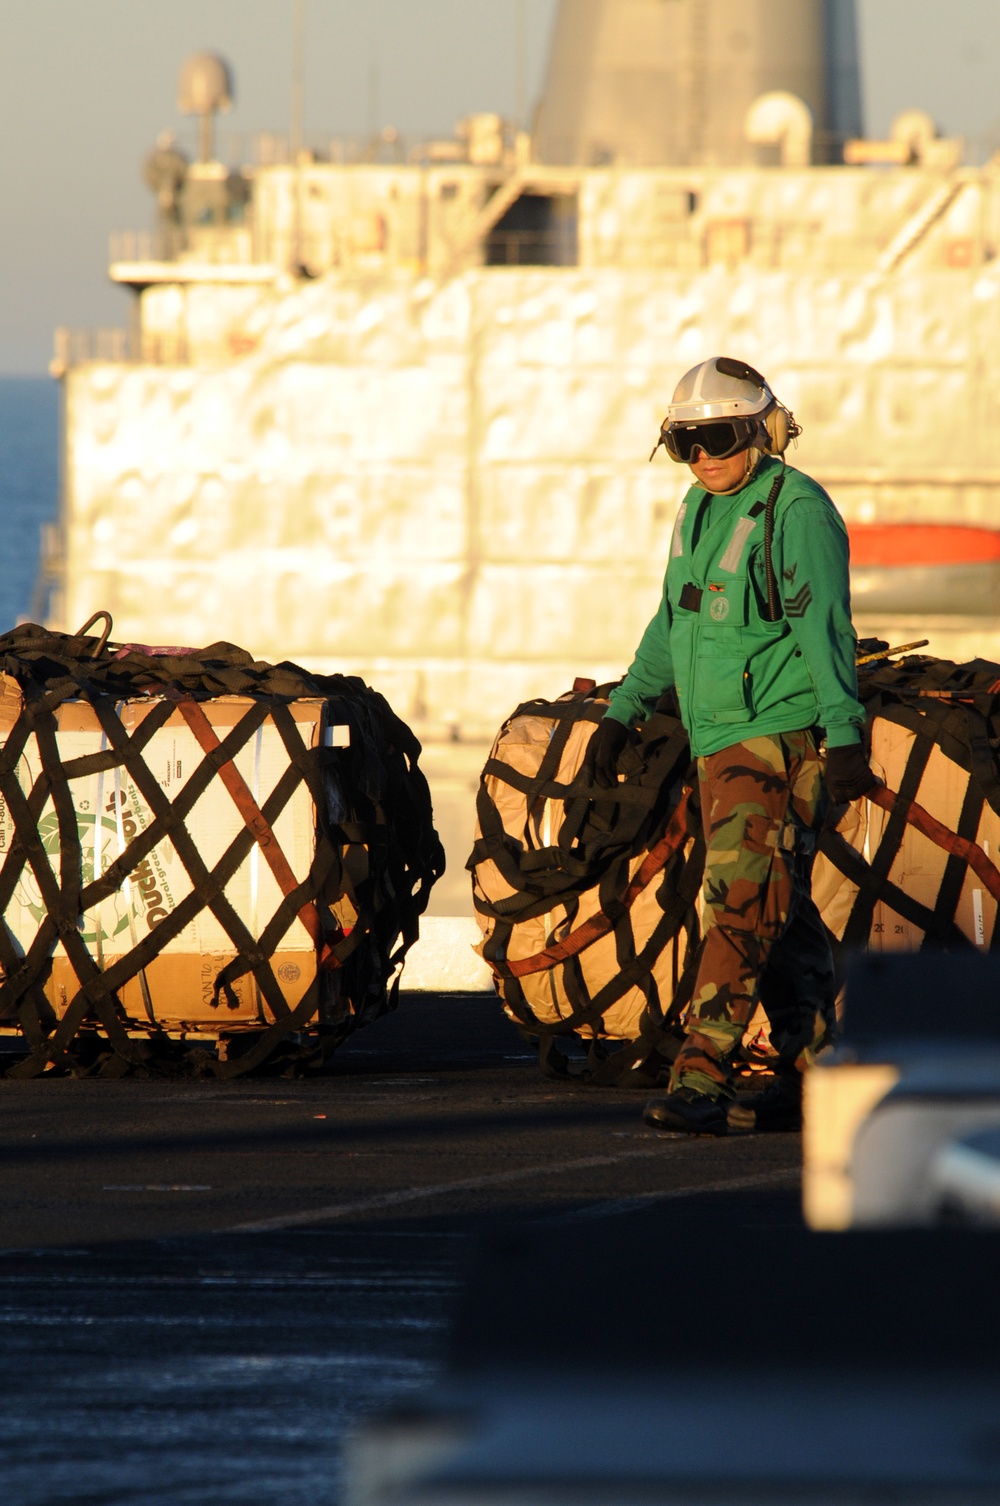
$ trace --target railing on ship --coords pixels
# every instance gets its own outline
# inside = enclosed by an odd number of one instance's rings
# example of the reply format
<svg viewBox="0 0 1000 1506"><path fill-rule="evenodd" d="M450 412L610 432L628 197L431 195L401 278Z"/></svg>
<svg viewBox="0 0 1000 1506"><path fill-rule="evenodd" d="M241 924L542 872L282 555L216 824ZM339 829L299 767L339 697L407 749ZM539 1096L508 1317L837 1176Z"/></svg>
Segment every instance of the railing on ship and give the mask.
<svg viewBox="0 0 1000 1506"><path fill-rule="evenodd" d="M109 238L109 258L112 265L175 262L189 262L201 265L224 266L243 266L252 264L256 259L252 230L247 224L236 224L169 227L154 231L114 231Z"/></svg>
<svg viewBox="0 0 1000 1506"><path fill-rule="evenodd" d="M69 369L87 363L128 364L140 362L161 365L186 365L189 360L188 344L181 334L147 334L139 341L131 330L123 328L76 328L60 327L55 330L54 353L49 365L50 374L58 378L64 376Z"/></svg>
<svg viewBox="0 0 1000 1506"><path fill-rule="evenodd" d="M173 260L177 252L175 236L158 232L125 230L111 233L109 239L109 256L111 262L141 262Z"/></svg>
<svg viewBox="0 0 1000 1506"><path fill-rule="evenodd" d="M40 623L48 621L53 612L64 578L65 570L65 556L63 531L60 523L48 521L40 525L40 547L38 568L33 586L29 614L29 621Z"/></svg>
<svg viewBox="0 0 1000 1506"><path fill-rule="evenodd" d="M59 378L71 367L89 362L126 363L140 359L136 344L130 329L118 327L60 327L55 330L53 358L50 362L50 374Z"/></svg>

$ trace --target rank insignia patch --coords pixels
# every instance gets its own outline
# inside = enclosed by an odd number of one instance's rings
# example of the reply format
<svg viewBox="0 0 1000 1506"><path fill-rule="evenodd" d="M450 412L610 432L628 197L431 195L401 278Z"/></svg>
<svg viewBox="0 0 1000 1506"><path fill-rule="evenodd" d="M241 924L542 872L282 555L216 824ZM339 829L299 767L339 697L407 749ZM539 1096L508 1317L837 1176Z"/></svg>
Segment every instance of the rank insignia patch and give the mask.
<svg viewBox="0 0 1000 1506"><path fill-rule="evenodd" d="M810 583L806 582L795 595L787 598L784 604L786 616L790 618L800 618L804 616L813 599Z"/></svg>

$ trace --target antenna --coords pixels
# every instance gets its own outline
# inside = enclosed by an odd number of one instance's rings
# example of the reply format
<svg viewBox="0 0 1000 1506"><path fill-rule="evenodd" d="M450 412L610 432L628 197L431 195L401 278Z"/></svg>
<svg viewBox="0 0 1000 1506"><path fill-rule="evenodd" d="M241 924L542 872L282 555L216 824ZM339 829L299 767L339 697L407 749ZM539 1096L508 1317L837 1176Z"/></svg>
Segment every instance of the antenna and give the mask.
<svg viewBox="0 0 1000 1506"><path fill-rule="evenodd" d="M515 120L517 129L522 130L526 128L525 114L526 100L527 46L527 21L525 0L515 0L516 5L515 18Z"/></svg>
<svg viewBox="0 0 1000 1506"><path fill-rule="evenodd" d="M302 195L302 171L304 138L304 58L305 0L293 0L292 21L293 26L290 137L292 208L292 266L298 274L303 264Z"/></svg>
<svg viewBox="0 0 1000 1506"><path fill-rule="evenodd" d="M293 163L297 162L304 145L304 74L305 0L293 0L293 29L290 134L291 155Z"/></svg>
<svg viewBox="0 0 1000 1506"><path fill-rule="evenodd" d="M181 66L178 82L178 109L183 114L199 116L199 162L212 161L214 150L214 114L219 111L228 111L232 106L234 92L231 72L227 62L216 53L203 52L190 55Z"/></svg>
<svg viewBox="0 0 1000 1506"><path fill-rule="evenodd" d="M369 66L368 93L368 122L369 150L373 150L378 134L378 119L380 112L379 87L380 81L377 51L372 53Z"/></svg>

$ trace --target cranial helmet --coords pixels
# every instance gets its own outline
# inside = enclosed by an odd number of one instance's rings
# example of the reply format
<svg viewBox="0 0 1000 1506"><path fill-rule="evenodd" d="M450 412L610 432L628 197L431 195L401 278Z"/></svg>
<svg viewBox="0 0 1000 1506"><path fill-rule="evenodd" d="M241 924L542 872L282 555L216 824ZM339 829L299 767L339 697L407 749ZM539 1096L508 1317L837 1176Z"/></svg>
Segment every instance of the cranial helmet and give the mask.
<svg viewBox="0 0 1000 1506"><path fill-rule="evenodd" d="M778 402L764 377L747 363L726 357L716 357L705 361L688 371L678 383L661 429L660 441L674 460L686 463L699 443L698 429L705 424L714 426L704 433L707 443L703 447L707 452L720 456L747 449L762 454L781 455L801 430L790 411Z"/></svg>
<svg viewBox="0 0 1000 1506"><path fill-rule="evenodd" d="M704 361L686 373L677 385L668 412L668 420L679 423L697 423L714 419L761 414L774 400L770 388L762 376L747 364L724 357L718 357Z"/></svg>

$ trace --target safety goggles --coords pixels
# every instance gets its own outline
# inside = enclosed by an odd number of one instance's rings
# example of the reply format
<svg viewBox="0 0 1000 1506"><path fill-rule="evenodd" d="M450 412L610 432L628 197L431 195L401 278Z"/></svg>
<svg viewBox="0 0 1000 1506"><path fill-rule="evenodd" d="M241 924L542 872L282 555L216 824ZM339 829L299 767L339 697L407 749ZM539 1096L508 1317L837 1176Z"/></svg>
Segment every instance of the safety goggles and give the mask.
<svg viewBox="0 0 1000 1506"><path fill-rule="evenodd" d="M727 458L749 447L757 433L758 423L756 418L735 417L688 425L667 424L661 430L660 441L674 461L681 463L690 463L698 449L713 460Z"/></svg>

